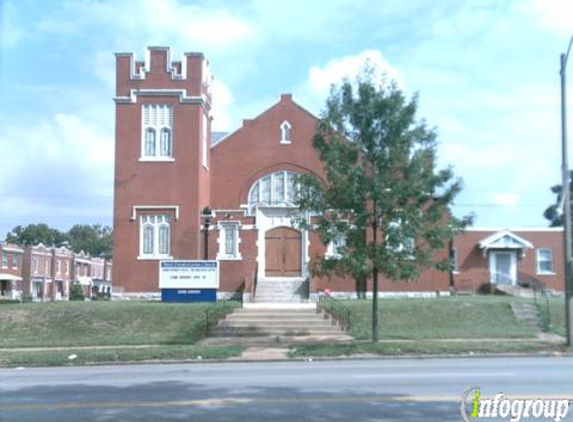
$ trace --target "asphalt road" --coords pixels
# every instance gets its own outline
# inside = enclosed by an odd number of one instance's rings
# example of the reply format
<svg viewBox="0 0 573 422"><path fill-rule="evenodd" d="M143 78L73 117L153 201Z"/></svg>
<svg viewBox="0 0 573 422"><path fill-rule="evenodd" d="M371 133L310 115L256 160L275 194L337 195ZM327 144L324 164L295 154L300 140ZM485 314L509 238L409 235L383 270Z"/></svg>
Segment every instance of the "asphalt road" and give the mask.
<svg viewBox="0 0 573 422"><path fill-rule="evenodd" d="M573 397L573 358L565 357L527 358L402 359L226 363L170 364L49 368L0 369L0 421L154 421L288 421L460 421L461 394L470 387L480 387L483 396L492 396L497 393L527 397ZM573 420L573 404L571 412L564 420Z"/></svg>

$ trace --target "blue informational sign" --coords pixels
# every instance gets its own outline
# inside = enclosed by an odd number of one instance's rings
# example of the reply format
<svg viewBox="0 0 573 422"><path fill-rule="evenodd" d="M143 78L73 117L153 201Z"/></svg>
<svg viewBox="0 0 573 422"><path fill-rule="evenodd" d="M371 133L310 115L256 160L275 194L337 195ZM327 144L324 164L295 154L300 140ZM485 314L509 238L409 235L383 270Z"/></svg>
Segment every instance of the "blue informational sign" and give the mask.
<svg viewBox="0 0 573 422"><path fill-rule="evenodd" d="M217 297L217 289L161 289L161 298L162 302L215 302Z"/></svg>

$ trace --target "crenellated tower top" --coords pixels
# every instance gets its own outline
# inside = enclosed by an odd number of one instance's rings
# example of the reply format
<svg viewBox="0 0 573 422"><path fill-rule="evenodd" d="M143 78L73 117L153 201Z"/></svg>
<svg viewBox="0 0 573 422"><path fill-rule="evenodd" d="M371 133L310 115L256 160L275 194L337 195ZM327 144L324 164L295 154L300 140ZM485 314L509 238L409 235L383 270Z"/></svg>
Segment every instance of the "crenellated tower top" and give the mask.
<svg viewBox="0 0 573 422"><path fill-rule="evenodd" d="M147 96L162 95L173 95L179 97L180 103L201 103L210 110L211 98L210 88L211 84L211 77L208 61L202 53L185 53L182 61L171 61L170 47L148 47L145 61L138 61L133 53L116 53L116 93L115 102L120 103L137 103L137 96L141 94Z"/></svg>

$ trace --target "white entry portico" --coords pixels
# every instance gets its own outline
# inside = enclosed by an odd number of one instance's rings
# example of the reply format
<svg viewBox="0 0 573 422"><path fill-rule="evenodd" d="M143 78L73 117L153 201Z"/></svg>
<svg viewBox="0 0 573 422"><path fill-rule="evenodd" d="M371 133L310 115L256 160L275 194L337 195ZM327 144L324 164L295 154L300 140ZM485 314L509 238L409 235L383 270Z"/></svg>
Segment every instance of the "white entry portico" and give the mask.
<svg viewBox="0 0 573 422"><path fill-rule="evenodd" d="M526 249L534 248L531 242L507 230L503 230L493 234L479 242L479 246L481 249L484 257L488 257L489 261L490 284L497 284L516 285L518 282L517 269L517 262L518 258L522 258Z"/></svg>

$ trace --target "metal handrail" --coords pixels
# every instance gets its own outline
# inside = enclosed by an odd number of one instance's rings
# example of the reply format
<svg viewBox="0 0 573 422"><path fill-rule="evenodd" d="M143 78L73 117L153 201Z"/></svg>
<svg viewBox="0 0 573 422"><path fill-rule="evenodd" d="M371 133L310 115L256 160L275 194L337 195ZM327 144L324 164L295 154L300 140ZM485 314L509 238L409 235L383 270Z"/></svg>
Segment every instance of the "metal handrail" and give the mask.
<svg viewBox="0 0 573 422"><path fill-rule="evenodd" d="M351 318L352 314L349 308L345 306L342 302L329 295L323 293L319 293L317 305L317 309L323 309L326 313L330 314L333 320L337 321L344 330L349 330L351 325Z"/></svg>
<svg viewBox="0 0 573 422"><path fill-rule="evenodd" d="M258 280L258 262L255 267L255 269L250 287L250 299L253 303L254 302Z"/></svg>
<svg viewBox="0 0 573 422"><path fill-rule="evenodd" d="M223 300L215 302L204 311L204 332L205 336L208 336L213 326L215 326L218 322L221 319L230 313L235 309L242 307L242 301L232 300Z"/></svg>

